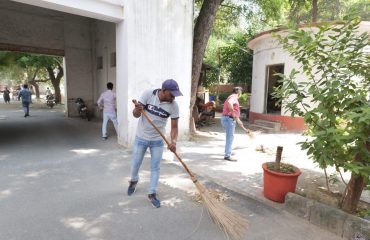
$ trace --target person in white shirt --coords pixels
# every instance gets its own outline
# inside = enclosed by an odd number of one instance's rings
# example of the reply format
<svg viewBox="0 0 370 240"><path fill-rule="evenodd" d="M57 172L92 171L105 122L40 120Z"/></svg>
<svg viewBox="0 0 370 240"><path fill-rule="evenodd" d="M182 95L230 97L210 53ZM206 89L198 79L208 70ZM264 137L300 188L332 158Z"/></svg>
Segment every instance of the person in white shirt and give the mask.
<svg viewBox="0 0 370 240"><path fill-rule="evenodd" d="M102 139L105 140L108 138L107 132L107 128L108 120L111 120L114 126L115 130L118 136L118 124L116 112L116 94L112 91L113 89L113 83L109 82L107 84L107 89L106 91L102 93L97 102L99 109L104 112L103 113L102 134Z"/></svg>
<svg viewBox="0 0 370 240"><path fill-rule="evenodd" d="M49 98L47 97L53 93L51 91L48 86L47 89L45 92L46 99L47 98Z"/></svg>

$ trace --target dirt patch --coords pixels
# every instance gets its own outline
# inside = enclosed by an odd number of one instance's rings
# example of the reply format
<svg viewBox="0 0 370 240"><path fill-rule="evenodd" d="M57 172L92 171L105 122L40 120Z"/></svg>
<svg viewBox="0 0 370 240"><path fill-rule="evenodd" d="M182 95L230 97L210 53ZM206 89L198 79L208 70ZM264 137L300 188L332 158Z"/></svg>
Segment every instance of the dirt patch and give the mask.
<svg viewBox="0 0 370 240"><path fill-rule="evenodd" d="M345 188L345 184L341 182L329 183L329 191L326 184L326 180L324 175L319 173L304 169L302 169L302 175L297 185L296 193L302 196L315 200L319 202L333 207L338 208L343 192ZM365 219L370 220L370 215L368 215L370 212L370 203L362 200L359 202L358 209L356 215Z"/></svg>

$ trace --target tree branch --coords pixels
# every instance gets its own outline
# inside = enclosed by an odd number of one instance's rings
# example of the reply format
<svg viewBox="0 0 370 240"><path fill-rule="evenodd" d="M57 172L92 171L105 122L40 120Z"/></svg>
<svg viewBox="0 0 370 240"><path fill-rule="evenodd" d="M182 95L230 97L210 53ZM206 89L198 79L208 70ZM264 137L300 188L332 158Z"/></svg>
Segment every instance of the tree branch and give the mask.
<svg viewBox="0 0 370 240"><path fill-rule="evenodd" d="M51 80L50 78L48 79L40 79L36 80L36 79L33 81L38 82L47 82Z"/></svg>

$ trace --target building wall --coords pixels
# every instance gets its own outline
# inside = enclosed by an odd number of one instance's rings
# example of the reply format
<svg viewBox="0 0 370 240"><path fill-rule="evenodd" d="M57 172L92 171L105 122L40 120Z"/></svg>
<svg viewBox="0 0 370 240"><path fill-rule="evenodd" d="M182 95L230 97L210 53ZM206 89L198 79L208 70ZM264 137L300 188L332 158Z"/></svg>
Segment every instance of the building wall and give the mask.
<svg viewBox="0 0 370 240"><path fill-rule="evenodd" d="M56 12L43 9L9 1L0 1L0 43L34 47L38 47L61 50L64 50L64 37L63 14Z"/></svg>
<svg viewBox="0 0 370 240"><path fill-rule="evenodd" d="M85 102L90 110L92 109L94 104L93 97L94 88L93 84L92 63L91 25L91 19L79 17L80 16L65 16L63 21L64 25L65 61L66 71L65 76L67 92L68 116L76 116L78 115L74 101L77 97L81 97Z"/></svg>
<svg viewBox="0 0 370 240"><path fill-rule="evenodd" d="M116 66L113 66L114 64L112 57L116 51L116 24L99 20L95 20L93 24L92 31L92 44L94 49L92 59L93 76L94 90L94 102L96 102L102 92L106 90L106 84L111 81L114 85L114 91L117 92L118 90L116 84ZM95 106L95 116L102 119L102 113ZM98 68L98 58L102 58L102 68Z"/></svg>
<svg viewBox="0 0 370 240"><path fill-rule="evenodd" d="M265 113L265 103L266 75L267 67L271 65L284 64L284 74L289 74L293 68L298 68L299 64L285 51L278 44L277 40L273 38L270 34L261 36L257 39L252 48L254 52L253 59L252 86L251 97L251 107L250 111L257 113ZM286 111L283 104L282 108L281 115L286 116L290 116L290 113ZM305 77L303 75L299 75L299 78Z"/></svg>
<svg viewBox="0 0 370 240"><path fill-rule="evenodd" d="M175 99L180 105L179 136L181 138L186 137L189 127L189 111L191 76L192 44L193 20L193 1L187 0L139 0L135 1L127 0L124 3L124 12L125 20L117 25L117 66L124 67L121 69L117 69L117 87L120 91L118 95L118 107L120 111L118 115L119 122L127 124L120 126L120 142L125 145L130 145L134 138L137 124L137 120L132 115L133 105L131 99L137 99L146 88L160 88L162 82L166 79L172 78L178 81L181 90L184 95ZM169 133L169 124L167 124L167 133Z"/></svg>
<svg viewBox="0 0 370 240"><path fill-rule="evenodd" d="M253 60L252 87L252 91L250 115L250 121L253 123L255 119L262 119L282 122L282 127L288 130L295 130L304 129L305 127L303 119L298 117L292 118L290 112L286 110L283 100L283 102L280 116L265 113L266 83L266 79L267 65L284 64L284 74L288 76L293 69L299 69L300 65L279 45L277 40L271 35L271 31L265 32L258 35L248 43L248 47L252 49L254 53ZM362 21L358 30L360 33L365 32L370 33L370 22ZM296 78L298 82L307 79L305 75L299 73ZM277 33L282 36L287 35L287 30L276 30ZM302 28L312 31L318 31L318 28L311 28L303 26Z"/></svg>
<svg viewBox="0 0 370 240"><path fill-rule="evenodd" d="M170 78L177 80L184 95L176 99L180 107L179 134L180 138L187 137L190 113L189 108L190 97L193 21L193 0L125 0L121 1L93 0L88 3L78 4L74 1L24 0L14 0L25 4L5 0L0 2L0 44L12 44L18 46L26 46L35 49L53 50L59 54L65 56L65 75L67 94L68 117L77 115L74 99L81 96L92 110L94 105L100 93L104 90L107 81L115 82L115 88L117 92L118 116L120 132L119 143L130 146L135 136L137 121L132 115L132 99L137 99L145 89L153 87L160 88L163 81ZM110 54L116 49L116 67L110 67ZM96 69L98 56L103 56L103 69ZM93 18L115 22L110 24ZM169 132L170 123L166 130ZM87 16L92 18L80 17Z"/></svg>

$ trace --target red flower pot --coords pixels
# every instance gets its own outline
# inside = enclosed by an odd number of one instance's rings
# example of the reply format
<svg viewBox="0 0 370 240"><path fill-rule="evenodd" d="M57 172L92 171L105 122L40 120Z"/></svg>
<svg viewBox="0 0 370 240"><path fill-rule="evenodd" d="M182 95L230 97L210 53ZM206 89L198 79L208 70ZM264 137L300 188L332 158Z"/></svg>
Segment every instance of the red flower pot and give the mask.
<svg viewBox="0 0 370 240"><path fill-rule="evenodd" d="M295 173L284 173L276 172L268 169L265 162L262 166L264 173L264 196L269 199L276 202L283 203L285 199L286 194L289 192L295 192L298 176L302 173L298 168L294 167Z"/></svg>

